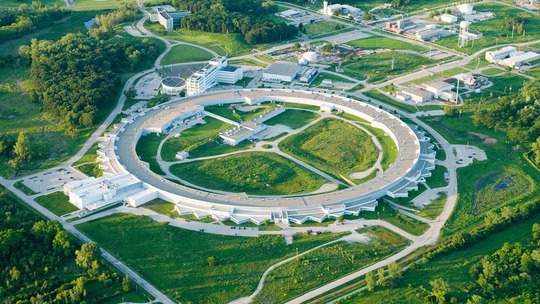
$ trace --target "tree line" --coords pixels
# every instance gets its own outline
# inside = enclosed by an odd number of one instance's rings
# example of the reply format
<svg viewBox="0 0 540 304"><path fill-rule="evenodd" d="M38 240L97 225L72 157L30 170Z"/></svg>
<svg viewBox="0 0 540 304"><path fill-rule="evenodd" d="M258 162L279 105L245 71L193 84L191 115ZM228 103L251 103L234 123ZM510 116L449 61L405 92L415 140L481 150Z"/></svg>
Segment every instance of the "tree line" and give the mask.
<svg viewBox="0 0 540 304"><path fill-rule="evenodd" d="M39 29L50 26L52 23L61 19L67 14L67 12L57 7L47 8L39 1L33 1L31 10L26 8L26 4L22 4L19 9L4 9L0 10L0 41L5 41L17 38L23 35L29 34Z"/></svg>
<svg viewBox="0 0 540 304"><path fill-rule="evenodd" d="M191 14L182 18L180 22L180 28L191 30L219 33L239 33L243 34L246 41L251 44L275 42L281 40L286 40L297 34L298 30L295 26L282 23L277 24L272 21L267 19L266 15L276 13L279 7L271 0L264 1L258 0L173 0L173 5L177 8L183 10L190 10Z"/></svg>
<svg viewBox="0 0 540 304"><path fill-rule="evenodd" d="M525 83L516 96L512 97L505 96L498 99L498 101L486 107L479 107L472 116L473 121L477 126L480 125L496 130L504 131L508 136L509 140L517 144L525 144L532 143L532 150L536 164L540 166L540 118L540 88L537 80L533 80Z"/></svg>
<svg viewBox="0 0 540 304"><path fill-rule="evenodd" d="M116 272L110 270L103 262L100 255L99 249L95 243L79 245L71 235L62 228L59 222L42 220L39 216L20 206L13 194L2 188L0 192L0 223L0 297L4 303L80 303L84 301L88 303L100 303L111 297L132 290L132 284L128 277L121 278ZM91 294L87 292L90 283L102 291ZM74 269L69 266L72 262L76 265Z"/></svg>

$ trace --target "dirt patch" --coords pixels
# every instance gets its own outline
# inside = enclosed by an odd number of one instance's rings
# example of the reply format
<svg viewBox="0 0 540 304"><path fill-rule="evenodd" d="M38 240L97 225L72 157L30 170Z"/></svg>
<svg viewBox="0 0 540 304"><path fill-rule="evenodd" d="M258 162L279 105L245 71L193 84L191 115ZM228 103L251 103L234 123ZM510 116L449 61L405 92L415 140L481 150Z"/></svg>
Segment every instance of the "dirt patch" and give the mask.
<svg viewBox="0 0 540 304"><path fill-rule="evenodd" d="M469 134L474 135L482 139L483 141L482 143L486 145L492 145L497 143L498 141L497 139L483 134L471 132L468 132Z"/></svg>

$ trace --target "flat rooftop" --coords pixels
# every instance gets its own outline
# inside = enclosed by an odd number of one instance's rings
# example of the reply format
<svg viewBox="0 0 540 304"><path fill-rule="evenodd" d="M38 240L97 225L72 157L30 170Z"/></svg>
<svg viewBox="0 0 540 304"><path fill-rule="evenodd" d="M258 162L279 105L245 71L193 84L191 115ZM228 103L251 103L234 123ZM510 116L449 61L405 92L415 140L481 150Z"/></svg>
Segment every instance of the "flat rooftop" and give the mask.
<svg viewBox="0 0 540 304"><path fill-rule="evenodd" d="M173 87L180 87L184 85L185 85L185 81L183 78L179 77L167 77L162 80L162 84L166 86Z"/></svg>
<svg viewBox="0 0 540 304"><path fill-rule="evenodd" d="M264 73L277 75L286 76L292 76L297 72L299 65L296 63L281 62L277 62L272 64L268 67Z"/></svg>

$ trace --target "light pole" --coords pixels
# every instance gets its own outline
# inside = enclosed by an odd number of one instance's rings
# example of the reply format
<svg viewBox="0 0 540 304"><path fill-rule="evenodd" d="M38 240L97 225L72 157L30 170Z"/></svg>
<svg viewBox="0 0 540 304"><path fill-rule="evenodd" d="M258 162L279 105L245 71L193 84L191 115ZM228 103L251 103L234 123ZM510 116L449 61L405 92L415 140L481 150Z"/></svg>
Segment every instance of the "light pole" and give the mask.
<svg viewBox="0 0 540 304"><path fill-rule="evenodd" d="M298 248L296 248L296 255L298 258L299 251L298 253Z"/></svg>

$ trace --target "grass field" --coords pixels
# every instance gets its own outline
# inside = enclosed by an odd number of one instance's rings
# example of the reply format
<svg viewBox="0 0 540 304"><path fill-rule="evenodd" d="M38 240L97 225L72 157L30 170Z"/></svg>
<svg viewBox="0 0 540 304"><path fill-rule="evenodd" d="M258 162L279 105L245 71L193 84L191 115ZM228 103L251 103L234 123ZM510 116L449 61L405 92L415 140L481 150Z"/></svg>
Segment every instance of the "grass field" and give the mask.
<svg viewBox="0 0 540 304"><path fill-rule="evenodd" d="M327 73L321 72L313 81L310 86L313 87L320 87L323 80L328 79L334 81L332 82L352 83L351 81L345 78L335 75Z"/></svg>
<svg viewBox="0 0 540 304"><path fill-rule="evenodd" d="M268 125L274 126L279 124L287 126L293 129L297 129L303 126L320 117L320 115L316 113L308 111L299 110L295 110L289 109L278 115L264 122L267 126Z"/></svg>
<svg viewBox="0 0 540 304"><path fill-rule="evenodd" d="M246 42L241 34L232 34L210 33L198 31L192 31L181 29L175 31L180 34L177 38L179 40L196 44L206 47L214 51L220 55L226 55L225 50L228 54L228 57L232 57L242 55L250 52L254 48L263 47L258 45L251 45Z"/></svg>
<svg viewBox="0 0 540 304"><path fill-rule="evenodd" d="M481 73L482 74L490 76L502 73L502 72L506 72L505 71L498 68L489 68L482 70Z"/></svg>
<svg viewBox="0 0 540 304"><path fill-rule="evenodd" d="M275 108L277 106L272 103L266 103L255 109L248 111L243 111L239 109L236 109L236 107L244 105L234 104L214 105L205 107L205 111L212 113L231 120L239 123L253 119Z"/></svg>
<svg viewBox="0 0 540 304"><path fill-rule="evenodd" d="M529 75L538 79L540 79L540 67L536 67L527 71L527 75Z"/></svg>
<svg viewBox="0 0 540 304"><path fill-rule="evenodd" d="M416 303L423 302L424 293L421 291L421 287L430 288L429 282L435 278L441 278L449 283L451 290L450 295L456 298L456 303L465 303L470 295L463 291L472 286L476 286L476 282L472 280L469 272L472 266L480 261L483 256L491 254L499 249L506 242L520 242L525 245L532 239L532 235L531 228L534 223L540 222L540 213L529 219L516 223L504 230L488 237L466 248L443 255L430 261L426 264L418 264L417 269L406 271L403 276L399 285L390 287L378 287L372 292L365 291L353 296L346 300L339 301L340 304L373 303Z"/></svg>
<svg viewBox="0 0 540 304"><path fill-rule="evenodd" d="M176 302L205 303L226 303L239 297L252 294L263 272L271 265L278 261L296 254L296 248L301 252L338 238L338 234L326 234L311 236L300 234L294 235L294 245L290 246L285 245L283 237L278 235L267 235L254 238L217 235L190 231L155 222L148 217L119 214L81 224L76 227L136 271ZM215 265L211 267L207 261L208 257L214 257Z"/></svg>
<svg viewBox="0 0 540 304"><path fill-rule="evenodd" d="M157 152L160 142L165 138L164 134L159 135L155 133L151 133L141 137L137 143L136 148L136 153L142 161L149 163L150 170L158 174L165 174L161 169L157 161Z"/></svg>
<svg viewBox="0 0 540 304"><path fill-rule="evenodd" d="M218 141L219 143L215 146L220 145L219 133L220 132L233 126L231 125L211 117L203 117L205 123L191 127L180 132L180 137L171 137L163 144L161 152L162 159L166 161L174 161L176 153L180 151L190 151L196 149L202 145L209 144L214 141ZM195 157L201 156L194 152L190 152L190 156ZM228 146L232 149L236 150L233 146ZM204 151L208 149L200 149Z"/></svg>
<svg viewBox="0 0 540 304"><path fill-rule="evenodd" d="M172 47L170 51L163 57L160 63L162 65L168 65L172 64L189 62L202 61L206 61L212 59L213 55L202 49L188 45L177 45Z"/></svg>
<svg viewBox="0 0 540 304"><path fill-rule="evenodd" d="M343 121L329 118L331 119L324 119L312 126L301 132L288 137L279 144L281 150L317 168L330 174L339 179L342 175L347 176L351 173L364 171L373 166L378 156L378 150L368 134L351 124Z"/></svg>
<svg viewBox="0 0 540 304"><path fill-rule="evenodd" d="M34 199L36 202L50 211L55 214L59 216L79 210L79 209L69 202L69 198L62 192L56 192L49 194L40 196Z"/></svg>
<svg viewBox="0 0 540 304"><path fill-rule="evenodd" d="M429 187L433 189L433 188L437 188L444 187L448 185L448 182L445 181L445 172L447 172L447 168L443 166L437 165L436 164L435 170L431 171L432 175L431 177L426 178L426 182Z"/></svg>
<svg viewBox="0 0 540 304"><path fill-rule="evenodd" d="M276 102L274 103L279 104L285 107L292 108L305 109L315 111L319 111L320 109L320 107L318 106L306 104L297 103L287 102Z"/></svg>
<svg viewBox="0 0 540 304"><path fill-rule="evenodd" d="M158 198L150 201L141 206L161 214L166 215L172 218L174 218L179 217L179 216L178 212L174 211L174 204L163 200Z"/></svg>
<svg viewBox="0 0 540 304"><path fill-rule="evenodd" d="M465 104L461 117L450 117L446 116L420 118L453 144L468 144L476 146L485 151L488 159L487 161L476 161L471 165L457 170L459 195L457 204L443 231L443 237L447 238L457 232L469 230L484 219L484 213L474 214L473 209L474 194L477 182L495 172L501 172L510 171L530 180L531 188L522 188L523 192L517 197L501 201L499 207L507 205L514 205L537 198L540 178L537 171L523 158L522 152L514 150L512 146L507 143L508 139L502 132L496 132L490 129L475 126L471 119L471 111L477 108L476 104L469 106ZM479 137L469 132L487 135L497 140L496 144L487 144ZM496 101L498 99L494 97L486 102Z"/></svg>
<svg viewBox="0 0 540 304"><path fill-rule="evenodd" d="M313 23L309 24L305 24L304 27L307 35L317 35L331 32L335 31L339 29L338 26L344 26L336 22L330 21L321 21Z"/></svg>
<svg viewBox="0 0 540 304"><path fill-rule="evenodd" d="M414 54L391 51L389 52L378 53L346 63L343 66L345 75L355 78L359 80L363 80L369 77L368 82L373 83L390 79L394 76L396 76L409 73L422 67L422 66L434 64L436 61ZM394 67L392 70L392 60L394 60Z"/></svg>
<svg viewBox="0 0 540 304"><path fill-rule="evenodd" d="M440 72L442 73L433 74L432 76L428 76L416 79L415 80L404 83L403 85L416 84L421 84L425 82L433 81L433 80L450 78L451 77L461 73L467 73L468 71L460 67L455 67L450 69Z"/></svg>
<svg viewBox="0 0 540 304"><path fill-rule="evenodd" d="M29 196L34 195L40 193L34 191L27 186L21 181L16 181L18 182L14 183L14 187L20 190L25 194Z"/></svg>
<svg viewBox="0 0 540 304"><path fill-rule="evenodd" d="M262 63L259 61L248 58L244 59L239 59L231 60L230 59L229 64L233 65L250 66L266 67L268 65L263 63Z"/></svg>
<svg viewBox="0 0 540 304"><path fill-rule="evenodd" d="M400 251L408 244L407 240L381 227L375 227L362 230L373 237L369 244L340 242L323 247L280 266L271 271L267 277L261 292L256 299L263 303L283 303L319 286L326 284L349 273L363 268Z"/></svg>
<svg viewBox="0 0 540 304"><path fill-rule="evenodd" d="M469 28L483 33L483 38L476 40L473 47L471 43L468 47L460 48L457 44L457 39L453 36L443 38L437 42L437 44L469 54L473 53L490 46L494 46L503 44L527 42L540 38L540 17L523 11L513 7L495 3L480 3L474 6L476 11L491 11L495 13L496 18L485 21L473 23ZM515 33L512 39L511 30L507 31L502 28L502 21L507 17L514 17L521 15L527 17L524 28L525 30L525 35Z"/></svg>
<svg viewBox="0 0 540 304"><path fill-rule="evenodd" d="M446 203L448 197L446 192L440 192L438 198L433 201L429 204L428 204L423 208L419 209L419 211L418 215L425 218L429 220L435 220L441 213Z"/></svg>
<svg viewBox="0 0 540 304"><path fill-rule="evenodd" d="M425 230L429 229L429 225L411 218L403 215L399 213L385 202L380 202L376 208L375 212L361 212L358 218L373 219L379 219L384 220L414 235L419 235L423 234Z"/></svg>
<svg viewBox="0 0 540 304"><path fill-rule="evenodd" d="M122 4L130 2L126 0L74 0L75 7L79 9L87 9L91 8L98 9L108 9L115 8Z"/></svg>
<svg viewBox="0 0 540 304"><path fill-rule="evenodd" d="M326 180L283 157L273 153L255 152L247 152L214 159L177 164L170 167L171 173L193 184L216 190L235 192L245 192L249 194L270 195L290 194L310 192L319 189Z"/></svg>
<svg viewBox="0 0 540 304"><path fill-rule="evenodd" d="M397 50L395 49L409 50L423 52L428 50L424 47L409 43L403 41L380 36L372 36L365 38L359 39L348 42L347 44L365 49L386 49Z"/></svg>

